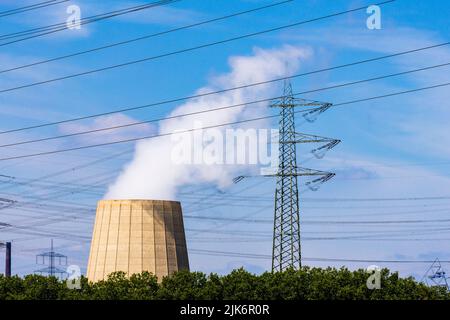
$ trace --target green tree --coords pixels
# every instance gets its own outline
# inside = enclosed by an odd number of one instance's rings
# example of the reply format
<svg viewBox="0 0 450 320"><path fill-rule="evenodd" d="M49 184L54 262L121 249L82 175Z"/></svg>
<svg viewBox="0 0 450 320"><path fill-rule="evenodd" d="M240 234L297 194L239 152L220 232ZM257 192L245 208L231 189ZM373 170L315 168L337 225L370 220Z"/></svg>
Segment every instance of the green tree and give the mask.
<svg viewBox="0 0 450 320"><path fill-rule="evenodd" d="M450 299L450 295L444 287L429 287L411 278L402 278L396 273L392 273L386 269L381 270L381 290L369 290L366 284L369 274L363 269L352 271L345 268L338 269L332 268L313 268L305 267L298 271L291 269L281 273L273 273L267 272L260 275L251 274L243 269L234 270L230 274L223 276L212 274L208 276L200 272L194 272L182 271L166 277L159 284L155 275L145 272L128 277L122 272L113 273L106 280L95 283L90 282L84 277L80 278L81 288L73 290L69 289L65 281L52 277L29 275L23 278L16 276L8 278L0 275L0 300L143 300L163 299L168 300L427 300Z"/></svg>
<svg viewBox="0 0 450 320"><path fill-rule="evenodd" d="M158 293L158 298L165 300L191 300L208 299L211 298L204 293L206 293L204 289L206 285L207 281L205 274L200 272L195 272L181 271L177 272L170 276L164 277L161 283Z"/></svg>

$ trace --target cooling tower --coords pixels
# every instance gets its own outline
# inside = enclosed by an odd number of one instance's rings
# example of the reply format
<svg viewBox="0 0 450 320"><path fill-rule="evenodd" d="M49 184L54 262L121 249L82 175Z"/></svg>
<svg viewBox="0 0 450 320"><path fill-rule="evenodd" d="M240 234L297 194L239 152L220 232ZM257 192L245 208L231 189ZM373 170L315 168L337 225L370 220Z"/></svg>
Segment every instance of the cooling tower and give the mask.
<svg viewBox="0 0 450 320"><path fill-rule="evenodd" d="M106 279L109 274L116 271L122 271L130 275L147 271L156 275L160 282L164 276L179 270L189 270L189 266L186 242L181 206L180 202L168 201L144 200L102 200L98 204L87 271L87 278L93 282Z"/></svg>

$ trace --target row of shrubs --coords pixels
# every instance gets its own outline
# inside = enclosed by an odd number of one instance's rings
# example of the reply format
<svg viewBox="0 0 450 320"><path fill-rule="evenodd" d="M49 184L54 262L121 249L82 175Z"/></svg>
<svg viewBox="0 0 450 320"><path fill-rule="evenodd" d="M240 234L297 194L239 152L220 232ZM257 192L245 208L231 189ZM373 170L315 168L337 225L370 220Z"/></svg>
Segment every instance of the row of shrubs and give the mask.
<svg viewBox="0 0 450 320"><path fill-rule="evenodd" d="M234 270L230 274L222 276L215 274L206 275L200 272L180 272L165 278L159 283L154 275L146 272L126 277L125 273L119 272L111 274L107 280L91 284L85 277L81 278L81 285L79 289L69 289L66 282L53 277L47 277L36 275L28 275L23 278L16 276L10 278L0 277L0 300L161 300L374 300L426 300L449 299L450 295L444 287L429 287L410 278L400 278L398 274L385 269L381 273L381 288L376 290L368 289L366 283L369 276L365 270L351 271L345 268L339 269L329 268L325 269L305 267L298 271L290 270L280 273L266 273L259 275L254 275L242 269Z"/></svg>

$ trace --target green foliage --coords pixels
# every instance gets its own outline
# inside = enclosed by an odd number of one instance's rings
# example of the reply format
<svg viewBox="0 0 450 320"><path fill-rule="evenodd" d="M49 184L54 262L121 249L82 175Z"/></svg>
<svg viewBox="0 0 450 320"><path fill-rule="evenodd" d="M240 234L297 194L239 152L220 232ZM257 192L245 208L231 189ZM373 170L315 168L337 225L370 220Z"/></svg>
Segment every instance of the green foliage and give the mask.
<svg viewBox="0 0 450 320"><path fill-rule="evenodd" d="M221 281L223 286L223 300L253 300L258 299L256 292L259 284L257 276L249 273L242 268L237 270L232 271L229 275L224 276Z"/></svg>
<svg viewBox="0 0 450 320"><path fill-rule="evenodd" d="M205 274L198 272L192 272L183 271L176 273L172 276L163 278L160 288L158 292L158 298L164 300L193 300L206 299L208 298L203 291L207 281Z"/></svg>
<svg viewBox="0 0 450 320"><path fill-rule="evenodd" d="M158 289L157 278L153 275L147 272L140 274L134 274L128 279L124 272L117 272L110 275L106 281L100 281L94 284L91 284L90 293L87 297L88 298L96 300L148 300L155 299Z"/></svg>
<svg viewBox="0 0 450 320"><path fill-rule="evenodd" d="M0 300L153 300L157 299L162 300L426 300L449 299L450 295L444 288L428 287L421 283L416 282L413 278L400 278L397 273L392 273L385 269L381 273L381 290L369 290L366 285L369 274L362 270L351 271L345 268L338 269L332 268L323 269L305 267L298 271L288 270L282 273L266 273L259 275L254 275L242 269L235 270L228 275L222 276L215 274L206 275L200 272L192 272L182 271L165 278L159 283L154 275L146 272L128 277L122 272L113 273L106 280L91 284L86 278L81 277L81 288L73 290L68 288L65 281L61 281L54 277L46 277L35 275L29 275L23 278L17 277L6 278L0 274Z"/></svg>

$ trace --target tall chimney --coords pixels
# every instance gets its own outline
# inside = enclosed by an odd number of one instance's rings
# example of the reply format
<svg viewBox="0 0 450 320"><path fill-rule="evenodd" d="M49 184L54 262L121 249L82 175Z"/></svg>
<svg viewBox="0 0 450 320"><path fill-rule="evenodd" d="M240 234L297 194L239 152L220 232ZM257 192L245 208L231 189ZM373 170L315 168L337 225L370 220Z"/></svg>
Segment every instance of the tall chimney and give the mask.
<svg viewBox="0 0 450 320"><path fill-rule="evenodd" d="M5 268L5 276L7 277L11 277L11 242L6 242L6 251Z"/></svg>

